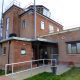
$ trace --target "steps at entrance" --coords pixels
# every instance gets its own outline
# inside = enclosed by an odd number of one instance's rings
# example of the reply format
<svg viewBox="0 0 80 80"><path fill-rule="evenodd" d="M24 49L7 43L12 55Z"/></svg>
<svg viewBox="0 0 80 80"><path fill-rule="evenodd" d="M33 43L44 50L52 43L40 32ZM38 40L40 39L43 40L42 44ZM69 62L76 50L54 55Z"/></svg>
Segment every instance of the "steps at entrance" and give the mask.
<svg viewBox="0 0 80 80"><path fill-rule="evenodd" d="M60 63L57 67L56 75L58 75L62 74L67 71L71 69L71 68L66 65L61 64Z"/></svg>

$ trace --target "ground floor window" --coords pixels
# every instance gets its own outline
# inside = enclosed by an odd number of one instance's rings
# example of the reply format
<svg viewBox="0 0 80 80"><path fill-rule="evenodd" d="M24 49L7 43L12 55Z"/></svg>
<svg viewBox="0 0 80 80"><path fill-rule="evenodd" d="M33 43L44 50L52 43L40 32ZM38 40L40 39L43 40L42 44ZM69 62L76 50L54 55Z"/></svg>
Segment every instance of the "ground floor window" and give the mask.
<svg viewBox="0 0 80 80"><path fill-rule="evenodd" d="M3 54L6 54L6 47L4 47L3 50Z"/></svg>
<svg viewBox="0 0 80 80"><path fill-rule="evenodd" d="M25 49L21 49L21 55L26 55L26 50Z"/></svg>
<svg viewBox="0 0 80 80"><path fill-rule="evenodd" d="M68 53L73 54L75 54L80 53L80 42L70 42L72 43L67 43L67 47Z"/></svg>

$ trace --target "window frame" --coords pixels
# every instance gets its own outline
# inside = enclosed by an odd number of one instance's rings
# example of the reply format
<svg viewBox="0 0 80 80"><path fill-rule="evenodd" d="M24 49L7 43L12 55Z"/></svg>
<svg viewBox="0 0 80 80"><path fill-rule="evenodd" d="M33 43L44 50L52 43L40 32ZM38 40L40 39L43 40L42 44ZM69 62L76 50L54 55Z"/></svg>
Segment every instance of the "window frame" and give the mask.
<svg viewBox="0 0 80 80"><path fill-rule="evenodd" d="M77 51L79 54L80 52L78 52L80 49L78 48L78 45L77 44L79 44L80 45L80 42L76 43L77 46ZM78 50L79 49L79 50Z"/></svg>
<svg viewBox="0 0 80 80"><path fill-rule="evenodd" d="M59 30L61 29L57 28L57 32L61 31Z"/></svg>
<svg viewBox="0 0 80 80"><path fill-rule="evenodd" d="M20 54L22 55L26 55L27 53L27 52L25 48L22 48ZM22 53L22 51L25 51L25 54Z"/></svg>
<svg viewBox="0 0 80 80"><path fill-rule="evenodd" d="M26 19L22 20L22 24L21 22L23 30L25 27L26 29L26 20L24 20Z"/></svg>
<svg viewBox="0 0 80 80"><path fill-rule="evenodd" d="M45 28L45 22L43 21L41 21L40 25L40 29L44 30Z"/></svg>
<svg viewBox="0 0 80 80"><path fill-rule="evenodd" d="M5 36L7 40L9 36L9 32L10 22L10 18L8 16L6 19L6 36Z"/></svg>
<svg viewBox="0 0 80 80"><path fill-rule="evenodd" d="M6 47L3 47L2 52L3 55L6 55Z"/></svg>
<svg viewBox="0 0 80 80"><path fill-rule="evenodd" d="M54 32L54 26L50 24L49 25L49 33L53 33ZM52 29L53 27L53 30L50 29Z"/></svg>
<svg viewBox="0 0 80 80"><path fill-rule="evenodd" d="M80 42L68 42L67 45L67 53L69 54L80 54L80 52L78 52L78 48L77 44L80 43ZM70 49L71 53L70 53L68 49L68 44L72 45L71 46L71 51ZM73 46L75 43L76 51L73 53Z"/></svg>
<svg viewBox="0 0 80 80"><path fill-rule="evenodd" d="M8 16L6 19L6 30L9 30L10 22L10 18Z"/></svg>

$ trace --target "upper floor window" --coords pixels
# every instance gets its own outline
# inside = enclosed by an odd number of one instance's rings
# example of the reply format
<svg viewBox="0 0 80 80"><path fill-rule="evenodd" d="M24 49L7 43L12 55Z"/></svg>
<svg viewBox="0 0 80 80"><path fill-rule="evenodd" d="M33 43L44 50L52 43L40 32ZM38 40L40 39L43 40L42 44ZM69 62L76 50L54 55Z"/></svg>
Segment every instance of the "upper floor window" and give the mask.
<svg viewBox="0 0 80 80"><path fill-rule="evenodd" d="M68 53L73 54L80 53L80 42L75 42L73 43L68 43L67 45Z"/></svg>
<svg viewBox="0 0 80 80"><path fill-rule="evenodd" d="M9 32L10 23L10 19L8 17L6 20L6 39L7 39L9 35L8 31Z"/></svg>
<svg viewBox="0 0 80 80"><path fill-rule="evenodd" d="M43 15L48 16L46 17L50 17L51 13L49 12L50 11L44 8L43 11Z"/></svg>
<svg viewBox="0 0 80 80"><path fill-rule="evenodd" d="M6 33L6 39L8 39L9 35L7 30Z"/></svg>
<svg viewBox="0 0 80 80"><path fill-rule="evenodd" d="M53 33L54 31L54 27L51 25L49 25L49 33Z"/></svg>
<svg viewBox="0 0 80 80"><path fill-rule="evenodd" d="M26 26L26 21L24 19L22 22L22 28L25 28Z"/></svg>
<svg viewBox="0 0 80 80"><path fill-rule="evenodd" d="M44 31L45 27L44 22L42 20L41 23L41 29L43 29Z"/></svg>
<svg viewBox="0 0 80 80"><path fill-rule="evenodd" d="M6 30L10 29L9 28L9 21L10 21L8 17L6 20Z"/></svg>
<svg viewBox="0 0 80 80"><path fill-rule="evenodd" d="M58 33L60 31L58 27L57 29Z"/></svg>

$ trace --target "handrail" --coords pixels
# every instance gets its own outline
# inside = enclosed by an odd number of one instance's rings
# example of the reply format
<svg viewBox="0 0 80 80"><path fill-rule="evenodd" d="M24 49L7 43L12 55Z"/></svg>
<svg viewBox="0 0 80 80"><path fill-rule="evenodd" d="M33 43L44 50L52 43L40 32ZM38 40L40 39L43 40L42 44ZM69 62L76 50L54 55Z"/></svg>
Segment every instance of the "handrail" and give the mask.
<svg viewBox="0 0 80 80"><path fill-rule="evenodd" d="M30 68L28 68L31 69L31 74L32 72L33 66L33 62L37 61L35 62L39 61L42 61L43 66L42 64L41 66L45 67L45 61L48 61L46 60L51 61L50 64L46 64L49 65L52 67L56 67L57 63L56 59L39 59L37 60L33 60L21 62L13 63L9 64L5 64L5 75L7 75L8 66L11 66L11 69L12 73L11 74L15 73L14 72L14 65L27 63L30 63ZM54 61L56 62L53 62ZM39 65L39 67L40 67L40 66ZM36 68L36 67L35 66L35 68ZM28 70L28 69L27 69L27 70Z"/></svg>
<svg viewBox="0 0 80 80"><path fill-rule="evenodd" d="M20 62L15 63L7 64L6 65L18 64L20 64L29 62L33 61L31 62L36 61L47 60L57 60L55 59L40 59L36 60L32 60L28 61Z"/></svg>

